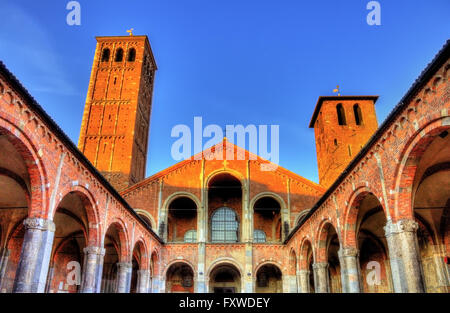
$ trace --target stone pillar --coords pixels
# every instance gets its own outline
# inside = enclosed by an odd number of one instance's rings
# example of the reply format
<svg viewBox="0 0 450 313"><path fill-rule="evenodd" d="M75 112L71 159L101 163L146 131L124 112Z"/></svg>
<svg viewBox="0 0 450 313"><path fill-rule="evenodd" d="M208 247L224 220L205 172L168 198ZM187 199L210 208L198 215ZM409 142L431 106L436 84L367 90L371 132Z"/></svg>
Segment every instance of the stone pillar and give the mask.
<svg viewBox="0 0 450 313"><path fill-rule="evenodd" d="M101 247L87 247L83 250L85 254L84 258L84 262L82 280L80 291L82 293L99 293L100 291L102 272L102 267L105 249Z"/></svg>
<svg viewBox="0 0 450 313"><path fill-rule="evenodd" d="M196 292L199 293L206 293L205 269L206 253L206 245L204 241L198 243L198 262L197 277Z"/></svg>
<svg viewBox="0 0 450 313"><path fill-rule="evenodd" d="M57 293L61 290L59 290L59 284L58 287L55 289L57 290L52 290L51 287L51 283L53 279L54 275L54 266L52 265L50 265L48 271L47 278L46 282L45 293L49 293L52 291L56 293Z"/></svg>
<svg viewBox="0 0 450 313"><path fill-rule="evenodd" d="M43 293L45 290L46 281L54 236L55 226L53 222L49 220L38 218L28 218L24 220L25 234L20 259L17 270L13 290L14 293Z"/></svg>
<svg viewBox="0 0 450 313"><path fill-rule="evenodd" d="M149 293L150 291L150 270L138 270L138 280L137 293Z"/></svg>
<svg viewBox="0 0 450 313"><path fill-rule="evenodd" d="M8 263L10 252L7 248L2 248L4 249L0 249L0 292L2 292L5 283L4 282L4 278L6 274L6 271Z"/></svg>
<svg viewBox="0 0 450 313"><path fill-rule="evenodd" d="M243 281L243 290L241 290L241 292L246 293L252 293L254 292L253 287L254 289L253 278L253 248L251 243L246 243L245 248L245 258L244 273L244 277L242 277Z"/></svg>
<svg viewBox="0 0 450 313"><path fill-rule="evenodd" d="M299 281L299 292L302 293L309 293L311 292L310 287L310 271L308 270L300 270L298 271Z"/></svg>
<svg viewBox="0 0 450 313"><path fill-rule="evenodd" d="M328 293L329 291L329 281L328 266L329 266L327 262L324 262L320 263L315 263L313 264L314 276L315 292L318 293Z"/></svg>
<svg viewBox="0 0 450 313"><path fill-rule="evenodd" d="M131 278L132 270L132 264L127 262L120 262L122 263L117 263L118 268L117 281L117 288L116 292L119 293L129 293L130 291Z"/></svg>
<svg viewBox="0 0 450 313"><path fill-rule="evenodd" d="M422 293L424 290L423 278L420 261L420 257L416 233L419 225L413 220L405 219L394 223L390 220L388 220L384 228L388 245L390 261L394 290L396 292Z"/></svg>
<svg viewBox="0 0 450 313"><path fill-rule="evenodd" d="M361 292L360 274L359 259L359 251L355 248L345 248L341 247L338 252L339 259L341 267L342 292L347 293L357 293Z"/></svg>

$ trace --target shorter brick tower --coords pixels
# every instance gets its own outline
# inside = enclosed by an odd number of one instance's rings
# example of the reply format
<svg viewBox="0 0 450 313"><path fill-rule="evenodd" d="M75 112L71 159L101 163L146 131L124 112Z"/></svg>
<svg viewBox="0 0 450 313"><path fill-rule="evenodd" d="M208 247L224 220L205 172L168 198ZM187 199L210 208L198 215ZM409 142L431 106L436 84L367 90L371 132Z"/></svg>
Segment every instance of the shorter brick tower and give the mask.
<svg viewBox="0 0 450 313"><path fill-rule="evenodd" d="M97 44L86 101L82 122L78 147L98 170L102 173L117 190L121 190L144 179L145 175L153 88L155 72L157 68L147 36L116 36L112 37L97 37Z"/></svg>
<svg viewBox="0 0 450 313"><path fill-rule="evenodd" d="M358 153L378 128L375 106L378 96L320 96L316 105L309 127L314 128L315 134L317 157L319 176L319 184L328 189L350 162Z"/></svg>

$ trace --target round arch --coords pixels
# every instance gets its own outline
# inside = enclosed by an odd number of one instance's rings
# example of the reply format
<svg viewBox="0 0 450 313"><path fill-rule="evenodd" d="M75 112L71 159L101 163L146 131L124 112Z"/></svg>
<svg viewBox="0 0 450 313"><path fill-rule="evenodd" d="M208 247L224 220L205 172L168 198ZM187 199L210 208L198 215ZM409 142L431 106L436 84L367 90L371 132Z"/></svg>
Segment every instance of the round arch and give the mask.
<svg viewBox="0 0 450 313"><path fill-rule="evenodd" d="M348 204L345 208L343 216L343 220L344 230L342 236L342 247L348 247L357 248L357 237L358 227L357 223L359 208L362 202L367 195L372 195L378 200L381 207L387 219L387 212L385 208L379 200L380 198L375 195L371 189L366 186L360 186L353 191L349 198L347 202Z"/></svg>
<svg viewBox="0 0 450 313"><path fill-rule="evenodd" d="M444 117L434 120L425 125L414 133L406 144L400 155L402 156L395 172L394 186L391 188L396 191L394 195L393 204L393 214L391 214L393 220L396 221L405 218L410 219L414 219L413 204L415 191L411 189L411 185L414 180L420 160L426 149L437 136L442 133L450 130L450 117ZM404 208L400 209L400 203L402 203Z"/></svg>

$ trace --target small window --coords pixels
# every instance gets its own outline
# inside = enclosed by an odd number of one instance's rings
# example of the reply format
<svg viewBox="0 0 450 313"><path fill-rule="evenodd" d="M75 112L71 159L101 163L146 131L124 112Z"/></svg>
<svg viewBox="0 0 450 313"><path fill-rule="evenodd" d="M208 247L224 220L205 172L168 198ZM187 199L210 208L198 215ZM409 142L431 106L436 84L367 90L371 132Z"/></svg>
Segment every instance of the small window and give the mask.
<svg viewBox="0 0 450 313"><path fill-rule="evenodd" d="M358 104L355 104L353 107L354 114L355 118L356 125L362 125L362 115L361 110Z"/></svg>
<svg viewBox="0 0 450 313"><path fill-rule="evenodd" d="M264 231L260 230L254 230L254 243L265 243L266 241L266 235Z"/></svg>
<svg viewBox="0 0 450 313"><path fill-rule="evenodd" d="M350 158L352 155L351 147L349 144L348 146L348 151Z"/></svg>
<svg viewBox="0 0 450 313"><path fill-rule="evenodd" d="M136 50L134 48L130 48L132 49L129 49L128 54L128 62L134 62L136 57Z"/></svg>
<svg viewBox="0 0 450 313"><path fill-rule="evenodd" d="M123 60L123 50L124 49L120 48L116 51L115 62L122 62Z"/></svg>
<svg viewBox="0 0 450 313"><path fill-rule="evenodd" d="M107 48L103 50L102 55L101 61L104 62L108 62L110 57L110 50Z"/></svg>
<svg viewBox="0 0 450 313"><path fill-rule="evenodd" d="M343 107L341 103L340 103L336 106L337 112L338 121L339 125L346 125L346 121L344 108Z"/></svg>
<svg viewBox="0 0 450 313"><path fill-rule="evenodd" d="M190 230L186 232L184 236L184 242L189 243L195 243L197 240L197 231L195 230Z"/></svg>
<svg viewBox="0 0 450 313"><path fill-rule="evenodd" d="M338 144L338 143L337 139L334 139L334 145L337 146Z"/></svg>

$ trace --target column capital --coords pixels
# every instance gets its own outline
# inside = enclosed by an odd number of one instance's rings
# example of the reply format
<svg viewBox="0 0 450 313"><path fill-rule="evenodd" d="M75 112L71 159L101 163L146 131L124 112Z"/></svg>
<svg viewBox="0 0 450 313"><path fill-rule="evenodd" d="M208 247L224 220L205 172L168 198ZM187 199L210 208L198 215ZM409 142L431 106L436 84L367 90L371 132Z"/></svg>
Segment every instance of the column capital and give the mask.
<svg viewBox="0 0 450 313"><path fill-rule="evenodd" d="M384 228L386 236L390 236L392 234L407 232L416 232L419 227L418 223L414 220L408 219L403 219L396 222L398 223L393 223L392 220L388 220L385 227Z"/></svg>
<svg viewBox="0 0 450 313"><path fill-rule="evenodd" d="M136 272L140 275L150 275L150 270L148 269L144 270L139 270Z"/></svg>
<svg viewBox="0 0 450 313"><path fill-rule="evenodd" d="M47 219L37 218L26 218L23 223L26 229L35 229L37 230L55 232L55 225L53 221Z"/></svg>
<svg viewBox="0 0 450 313"><path fill-rule="evenodd" d="M359 251L357 248L351 247L341 247L338 251L338 255L341 257L355 257L359 256Z"/></svg>
<svg viewBox="0 0 450 313"><path fill-rule="evenodd" d="M127 269L131 269L132 267L132 263L130 262L118 262L117 265L120 268Z"/></svg>
<svg viewBox="0 0 450 313"><path fill-rule="evenodd" d="M83 252L86 254L105 255L105 249L101 247L92 246L88 246L83 249Z"/></svg>
<svg viewBox="0 0 450 313"><path fill-rule="evenodd" d="M322 262L318 263L313 263L313 269L327 269L329 265L328 262Z"/></svg>

